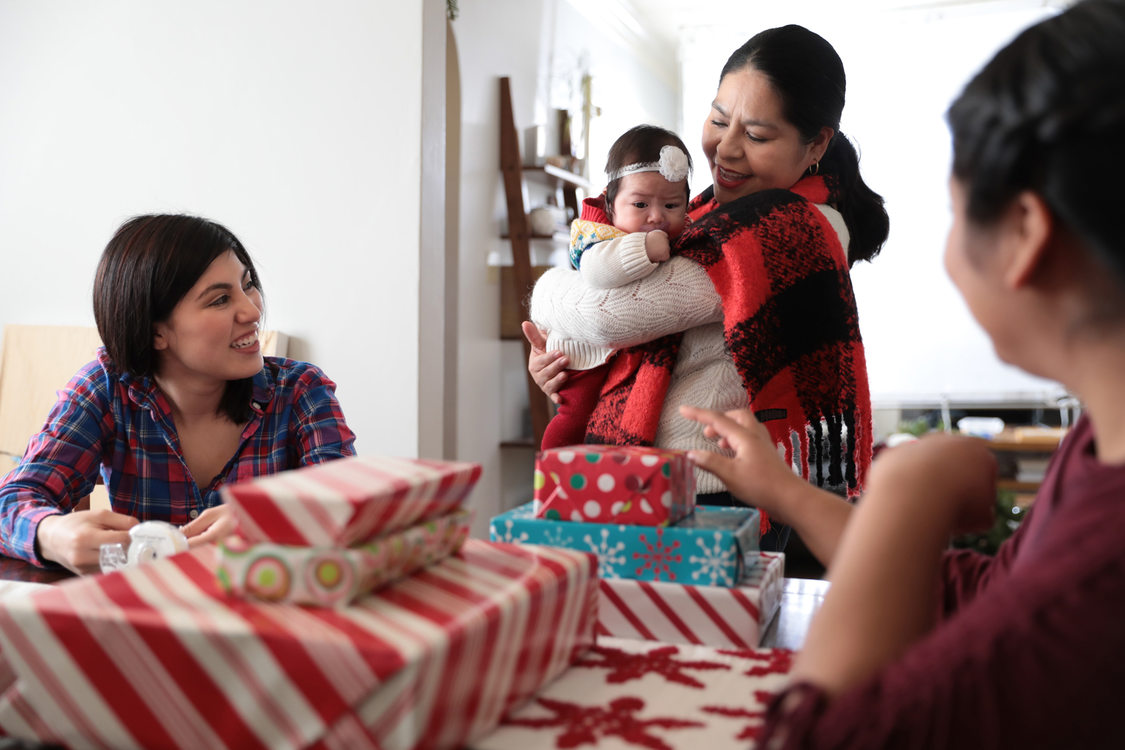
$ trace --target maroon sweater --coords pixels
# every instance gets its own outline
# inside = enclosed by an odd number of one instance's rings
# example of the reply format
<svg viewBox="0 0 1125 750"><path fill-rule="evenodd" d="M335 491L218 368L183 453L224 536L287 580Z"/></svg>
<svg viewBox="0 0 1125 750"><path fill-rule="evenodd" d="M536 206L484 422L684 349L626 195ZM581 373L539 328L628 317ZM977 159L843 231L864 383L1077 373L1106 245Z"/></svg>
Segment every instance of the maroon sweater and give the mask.
<svg viewBox="0 0 1125 750"><path fill-rule="evenodd" d="M792 748L1125 748L1125 720L1120 703L1125 690L1125 467L1100 464L1094 456L1094 437L1089 421L1083 416L1059 449L1028 517L993 558L966 551L949 552L943 561L945 618L934 630L866 683L829 702L821 691L807 684L794 686L772 703L761 746ZM798 703L787 712L780 709L786 697Z"/></svg>

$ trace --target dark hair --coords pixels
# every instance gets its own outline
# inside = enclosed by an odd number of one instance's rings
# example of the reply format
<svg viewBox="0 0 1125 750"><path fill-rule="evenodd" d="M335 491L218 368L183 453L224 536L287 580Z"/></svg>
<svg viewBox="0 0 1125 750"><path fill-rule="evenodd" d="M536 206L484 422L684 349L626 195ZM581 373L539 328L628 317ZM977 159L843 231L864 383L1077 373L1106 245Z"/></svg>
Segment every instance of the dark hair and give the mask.
<svg viewBox="0 0 1125 750"><path fill-rule="evenodd" d="M675 146L681 149L688 158L689 175L692 167L691 157L685 144L675 133L660 127L649 125L638 125L628 130L617 139L609 150L605 171L608 176L628 165L659 161L661 149L665 146ZM606 190L606 213L612 222L614 218L612 206L618 192L622 177L609 181ZM690 198L690 184L685 180L685 204Z"/></svg>
<svg viewBox="0 0 1125 750"><path fill-rule="evenodd" d="M94 280L93 299L94 314L99 334L109 357L118 368L137 376L152 376L159 360L153 342L155 324L167 320L173 309L203 274L214 259L231 250L249 271L252 286L262 289L256 270L242 243L226 227L202 218L184 215L141 215L126 221L116 232L103 251ZM238 424L249 418L251 382L250 378L228 382L219 410Z"/></svg>
<svg viewBox="0 0 1125 750"><path fill-rule="evenodd" d="M1119 282L1125 279L1125 242L1121 234L1119 180L1125 166L1125 4L1119 0L1086 0L1023 31L972 78L947 112L953 147L952 174L967 187L967 217L983 225L997 218L1021 190L1032 190L1041 196L1059 222L1084 243L1093 255L1115 271Z"/></svg>
<svg viewBox="0 0 1125 750"><path fill-rule="evenodd" d="M845 101L846 79L842 61L830 43L817 34L799 25L789 25L762 31L751 38L731 55L721 71L720 82L730 73L749 67L765 75L781 101L783 115L807 141L812 141L824 127L832 128L834 135L819 165L820 172L836 179L841 197L835 207L841 212L850 233L849 261L869 260L878 254L888 235L889 221L882 197L869 188L860 176L856 149L840 129L840 120Z"/></svg>

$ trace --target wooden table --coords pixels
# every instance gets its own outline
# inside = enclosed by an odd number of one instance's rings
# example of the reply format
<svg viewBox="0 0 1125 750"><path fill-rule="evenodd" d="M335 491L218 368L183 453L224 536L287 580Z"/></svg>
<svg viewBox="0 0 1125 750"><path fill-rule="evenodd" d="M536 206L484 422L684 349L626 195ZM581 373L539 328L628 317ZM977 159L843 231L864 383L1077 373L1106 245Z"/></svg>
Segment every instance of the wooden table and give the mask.
<svg viewBox="0 0 1125 750"><path fill-rule="evenodd" d="M61 567L40 568L25 561L0 555L0 581L11 581L35 583L52 583L74 577L73 573Z"/></svg>
<svg viewBox="0 0 1125 750"><path fill-rule="evenodd" d="M800 649L804 642L812 618L823 602L826 593L829 587L829 582L821 579L785 578L779 611L768 626L762 637L761 646L771 648L786 648L794 650Z"/></svg>

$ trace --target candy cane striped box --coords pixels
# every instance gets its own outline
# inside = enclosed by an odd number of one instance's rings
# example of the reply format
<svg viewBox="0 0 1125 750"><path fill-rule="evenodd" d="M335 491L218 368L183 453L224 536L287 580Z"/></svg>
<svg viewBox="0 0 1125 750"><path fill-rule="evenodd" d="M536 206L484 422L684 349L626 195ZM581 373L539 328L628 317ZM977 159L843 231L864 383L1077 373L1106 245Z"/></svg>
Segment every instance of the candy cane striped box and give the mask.
<svg viewBox="0 0 1125 750"><path fill-rule="evenodd" d="M677 583L604 578L599 580L598 635L725 648L748 648L757 646L766 626L779 608L783 581L784 554L759 552L754 560L747 558L746 571L737 587L688 585Z"/></svg>
<svg viewBox="0 0 1125 750"><path fill-rule="evenodd" d="M72 747L146 748L456 748L496 727L505 712L537 691L592 645L597 596L594 561L588 554L552 548L495 544L469 539L459 553L339 610L250 601L222 593L214 576L214 548L201 548L107 575L84 577L7 601L0 612L0 734Z"/></svg>
<svg viewBox="0 0 1125 750"><path fill-rule="evenodd" d="M460 506L480 476L481 466L475 463L386 457L354 456L228 485L221 490L224 502L231 507L239 523L240 535L250 542L268 542L298 546L350 546L452 511Z"/></svg>

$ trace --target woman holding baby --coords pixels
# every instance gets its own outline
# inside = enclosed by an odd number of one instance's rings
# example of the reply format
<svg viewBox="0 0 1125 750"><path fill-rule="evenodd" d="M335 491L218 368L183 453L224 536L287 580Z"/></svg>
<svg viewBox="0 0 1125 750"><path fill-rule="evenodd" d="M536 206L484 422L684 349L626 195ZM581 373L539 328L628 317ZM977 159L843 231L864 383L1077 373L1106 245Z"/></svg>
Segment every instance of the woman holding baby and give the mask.
<svg viewBox="0 0 1125 750"><path fill-rule="evenodd" d="M533 346L528 368L543 391L553 395L567 376L568 358L560 351L545 351L545 331L618 350L585 433L587 443L644 444L683 450L721 450L698 423L683 419L678 408L687 404L721 412L749 407L763 423L793 469L820 486L851 496L859 493L871 455L870 403L864 352L849 272L851 264L877 255L888 234L888 218L881 199L860 178L856 150L839 129L845 96L845 75L840 57L826 40L801 26L791 25L760 32L732 54L721 72L718 89L703 128L702 143L714 184L691 202L688 225L673 246L673 257L648 276L624 287L607 289L588 286L576 271L552 268L537 284L532 301L532 323L523 326ZM737 504L717 475L697 472L698 503ZM764 549L783 549L789 529L774 524L761 540Z"/></svg>

